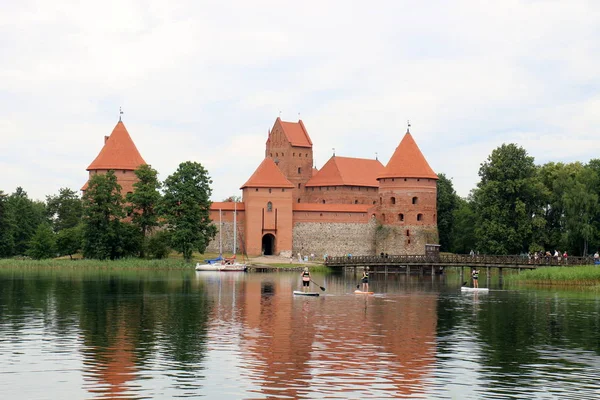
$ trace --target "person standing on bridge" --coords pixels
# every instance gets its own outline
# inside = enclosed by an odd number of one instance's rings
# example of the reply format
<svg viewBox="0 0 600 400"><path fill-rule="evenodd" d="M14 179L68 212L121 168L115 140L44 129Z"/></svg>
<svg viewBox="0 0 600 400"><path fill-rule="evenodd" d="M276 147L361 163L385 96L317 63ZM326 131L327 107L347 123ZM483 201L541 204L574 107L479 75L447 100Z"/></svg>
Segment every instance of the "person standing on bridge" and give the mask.
<svg viewBox="0 0 600 400"><path fill-rule="evenodd" d="M479 270L473 267L471 275L472 276L473 286L474 288L478 288L478 282Z"/></svg>
<svg viewBox="0 0 600 400"><path fill-rule="evenodd" d="M364 292L368 292L369 290L368 285L369 287L369 268L367 265L363 271L363 275L361 280L362 284L362 291Z"/></svg>

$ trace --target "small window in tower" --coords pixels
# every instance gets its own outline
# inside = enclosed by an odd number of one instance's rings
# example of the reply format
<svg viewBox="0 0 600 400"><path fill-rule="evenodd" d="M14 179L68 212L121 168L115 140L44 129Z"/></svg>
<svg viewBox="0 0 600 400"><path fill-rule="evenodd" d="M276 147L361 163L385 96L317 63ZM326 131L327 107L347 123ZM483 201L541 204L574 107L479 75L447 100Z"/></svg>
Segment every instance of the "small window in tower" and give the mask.
<svg viewBox="0 0 600 400"><path fill-rule="evenodd" d="M285 192L285 188L282 188L282 192Z"/></svg>
<svg viewBox="0 0 600 400"><path fill-rule="evenodd" d="M373 202L374 206L376 203L375 199Z"/></svg>
<svg viewBox="0 0 600 400"><path fill-rule="evenodd" d="M358 204L358 200L355 199L354 204Z"/></svg>
<svg viewBox="0 0 600 400"><path fill-rule="evenodd" d="M433 220L436 221L436 214L433 214Z"/></svg>
<svg viewBox="0 0 600 400"><path fill-rule="evenodd" d="M126 170L123 170L122 173L125 174L126 172Z"/></svg>
<svg viewBox="0 0 600 400"><path fill-rule="evenodd" d="M391 197L391 204L394 205L396 204L396 200L395 197Z"/></svg>
<svg viewBox="0 0 600 400"><path fill-rule="evenodd" d="M410 235L410 231L408 230L406 230L406 236L409 237Z"/></svg>
<svg viewBox="0 0 600 400"><path fill-rule="evenodd" d="M380 197L380 205L382 205L382 197Z"/></svg>
<svg viewBox="0 0 600 400"><path fill-rule="evenodd" d="M301 202L299 197L297 200L297 203L300 203Z"/></svg>
<svg viewBox="0 0 600 400"><path fill-rule="evenodd" d="M257 188L254 190L257 192L260 190Z"/></svg>
<svg viewBox="0 0 600 400"><path fill-rule="evenodd" d="M408 238L407 244L410 244L411 242L410 238L409 240Z"/></svg>
<svg viewBox="0 0 600 400"><path fill-rule="evenodd" d="M404 181L407 181L407 178L404 178Z"/></svg>
<svg viewBox="0 0 600 400"><path fill-rule="evenodd" d="M278 153L276 153L276 157L278 157Z"/></svg>
<svg viewBox="0 0 600 400"><path fill-rule="evenodd" d="M284 153L282 151L282 157L284 157Z"/></svg>
<svg viewBox="0 0 600 400"><path fill-rule="evenodd" d="M272 157L272 153L270 153L269 156Z"/></svg>
<svg viewBox="0 0 600 400"><path fill-rule="evenodd" d="M299 175L300 173L301 175L301 167L298 167L297 171Z"/></svg>
<svg viewBox="0 0 600 400"><path fill-rule="evenodd" d="M417 180L418 181L420 181L419 177Z"/></svg>
<svg viewBox="0 0 600 400"><path fill-rule="evenodd" d="M323 199L322 202L324 205L326 203L325 199Z"/></svg>
<svg viewBox="0 0 600 400"><path fill-rule="evenodd" d="M385 214L381 214L381 222L384 223L386 222L386 218Z"/></svg>
<svg viewBox="0 0 600 400"><path fill-rule="evenodd" d="M401 222L405 221L404 220L404 215L403 213L399 213L398 216L398 220Z"/></svg>
<svg viewBox="0 0 600 400"><path fill-rule="evenodd" d="M302 188L301 187L301 183L298 183L298 189Z"/></svg>
<svg viewBox="0 0 600 400"><path fill-rule="evenodd" d="M417 221L422 221L423 217L423 215L421 214L417 214Z"/></svg>
<svg viewBox="0 0 600 400"><path fill-rule="evenodd" d="M392 182L396 181L395 180L395 178L392 178Z"/></svg>
<svg viewBox="0 0 600 400"><path fill-rule="evenodd" d="M412 204L418 204L418 197L413 197L412 200Z"/></svg>
<svg viewBox="0 0 600 400"><path fill-rule="evenodd" d="M270 188L268 190L270 194L272 191L272 189Z"/></svg>
<svg viewBox="0 0 600 400"><path fill-rule="evenodd" d="M306 152L305 157L308 157L308 153L307 154Z"/></svg>
<svg viewBox="0 0 600 400"><path fill-rule="evenodd" d="M267 205L267 210L268 212L272 212L272 202L268 202Z"/></svg>
<svg viewBox="0 0 600 400"><path fill-rule="evenodd" d="M293 157L295 157L295 153L293 153Z"/></svg>
<svg viewBox="0 0 600 400"><path fill-rule="evenodd" d="M324 216L322 215L324 214L320 213L320 217Z"/></svg>

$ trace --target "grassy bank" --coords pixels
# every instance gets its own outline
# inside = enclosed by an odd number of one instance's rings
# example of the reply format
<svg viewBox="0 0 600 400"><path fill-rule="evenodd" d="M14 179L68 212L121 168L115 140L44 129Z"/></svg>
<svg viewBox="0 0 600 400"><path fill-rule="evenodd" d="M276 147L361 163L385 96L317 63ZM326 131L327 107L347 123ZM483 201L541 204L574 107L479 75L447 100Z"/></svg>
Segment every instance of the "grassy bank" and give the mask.
<svg viewBox="0 0 600 400"><path fill-rule="evenodd" d="M521 271L521 273L508 275L504 277L504 281L508 283L522 283L526 284L549 285L597 287L600 288L600 267L596 266L576 266L572 267L545 267L534 270Z"/></svg>

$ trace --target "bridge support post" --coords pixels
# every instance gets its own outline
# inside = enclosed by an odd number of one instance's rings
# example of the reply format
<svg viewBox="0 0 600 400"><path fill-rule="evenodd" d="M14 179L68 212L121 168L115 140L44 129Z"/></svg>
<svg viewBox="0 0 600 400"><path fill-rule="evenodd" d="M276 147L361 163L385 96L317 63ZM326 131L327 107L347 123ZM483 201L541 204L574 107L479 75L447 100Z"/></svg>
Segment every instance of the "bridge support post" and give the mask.
<svg viewBox="0 0 600 400"><path fill-rule="evenodd" d="M386 280L387 280L388 272L388 267L389 266L385 265L384 270L384 275Z"/></svg>
<svg viewBox="0 0 600 400"><path fill-rule="evenodd" d="M464 269L461 265L461 267L459 267L459 270L460 282L463 282L464 274Z"/></svg>
<svg viewBox="0 0 600 400"><path fill-rule="evenodd" d="M491 267L486 267L486 277L487 287L489 288L491 284Z"/></svg>
<svg viewBox="0 0 600 400"><path fill-rule="evenodd" d="M503 269L501 268L499 268L499 284L502 285L503 279L502 280L502 275Z"/></svg>
<svg viewBox="0 0 600 400"><path fill-rule="evenodd" d="M411 271L410 272L410 267L408 264L406 267L406 272L407 276L410 275Z"/></svg>

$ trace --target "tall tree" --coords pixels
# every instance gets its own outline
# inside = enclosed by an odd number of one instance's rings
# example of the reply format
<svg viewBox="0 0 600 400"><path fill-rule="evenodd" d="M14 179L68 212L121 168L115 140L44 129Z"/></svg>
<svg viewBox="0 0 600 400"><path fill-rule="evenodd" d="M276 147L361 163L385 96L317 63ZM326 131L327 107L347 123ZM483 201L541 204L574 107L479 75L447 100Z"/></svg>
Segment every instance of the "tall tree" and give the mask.
<svg viewBox="0 0 600 400"><path fill-rule="evenodd" d="M42 202L30 200L26 192L20 187L18 187L8 198L8 208L13 224L13 228L14 254L21 255L26 255L29 247L29 243L40 223L47 222L46 216L45 204Z"/></svg>
<svg viewBox="0 0 600 400"><path fill-rule="evenodd" d="M56 245L58 254L62 256L65 255L69 255L72 260L73 258L73 254L77 253L81 249L82 245L83 233L83 225L81 224L71 228L67 228L60 230L57 235L56 240Z"/></svg>
<svg viewBox="0 0 600 400"><path fill-rule="evenodd" d="M479 249L484 252L494 254L517 254L528 250L536 229L540 229L544 223L541 204L540 193L542 186L537 176L533 157L530 157L524 149L514 144L504 144L494 150L487 160L480 166L479 175L481 179L473 193L475 209L478 219L475 232Z"/></svg>
<svg viewBox="0 0 600 400"><path fill-rule="evenodd" d="M118 183L114 171L110 170L105 174L94 174L89 181L87 189L83 197L84 212L83 247L83 253L86 258L107 259L114 259L122 256L122 250L120 242L121 219L124 215L121 192L121 187Z"/></svg>
<svg viewBox="0 0 600 400"><path fill-rule="evenodd" d="M59 232L63 229L72 228L76 226L80 223L83 212L83 206L81 200L76 192L68 188L61 188L58 195L48 196L46 198L47 212L53 223L53 228L55 232Z"/></svg>
<svg viewBox="0 0 600 400"><path fill-rule="evenodd" d="M472 250L479 251L476 245L475 228L477 219L475 214L473 202L471 198L464 199L459 197L457 200L457 206L453 213L454 226L453 226L451 242L451 252L462 254L467 254Z"/></svg>
<svg viewBox="0 0 600 400"><path fill-rule="evenodd" d="M210 240L214 238L216 230L209 217L209 211L211 203L210 198L212 191L210 186L212 182L206 170L200 163L188 161L180 164L176 172L168 177L164 183L164 192L162 209L167 228L171 233L172 248L182 253L186 261L190 261L194 248L203 254Z"/></svg>
<svg viewBox="0 0 600 400"><path fill-rule="evenodd" d="M450 251L451 247L451 242L454 225L454 212L457 208L458 196L455 191L451 180L446 177L443 173L438 174L437 189L437 223L439 235L439 242L442 251Z"/></svg>
<svg viewBox="0 0 600 400"><path fill-rule="evenodd" d="M128 193L125 200L129 203L126 207L127 215L131 216L132 222L140 231L144 239L147 235L154 227L159 226L158 211L158 207L161 197L159 190L161 185L157 178L158 174L157 171L148 165L144 164L135 171L138 181L133 185L134 189L133 193ZM140 256L144 257L143 247Z"/></svg>
<svg viewBox="0 0 600 400"><path fill-rule="evenodd" d="M9 211L8 196L4 192L0 190L0 258L4 258L12 256L14 252L14 238L13 236L14 224L11 213Z"/></svg>
<svg viewBox="0 0 600 400"><path fill-rule="evenodd" d="M56 237L49 223L40 223L38 226L29 244L28 255L34 259L44 259L56 257Z"/></svg>

